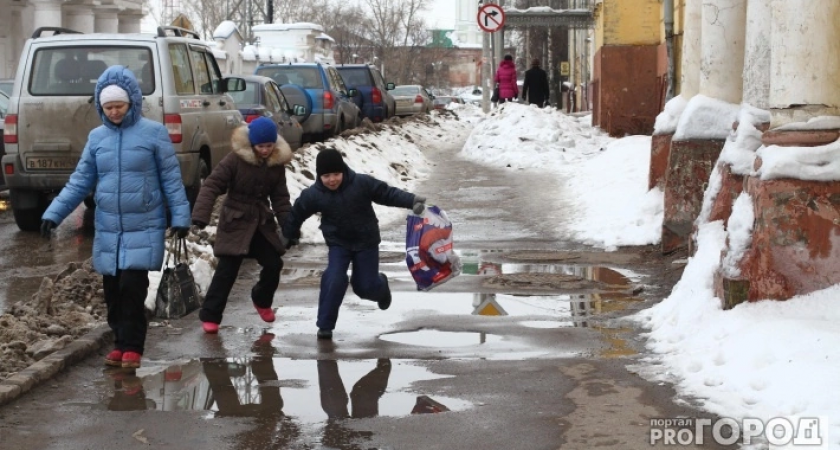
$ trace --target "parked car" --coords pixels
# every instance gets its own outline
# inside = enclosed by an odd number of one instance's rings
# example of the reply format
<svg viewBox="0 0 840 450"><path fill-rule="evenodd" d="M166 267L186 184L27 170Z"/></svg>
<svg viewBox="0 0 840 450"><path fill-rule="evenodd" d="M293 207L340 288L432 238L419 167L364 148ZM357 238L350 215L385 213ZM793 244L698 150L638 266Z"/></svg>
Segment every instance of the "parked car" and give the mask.
<svg viewBox="0 0 840 450"><path fill-rule="evenodd" d="M358 95L358 90L347 88L335 67L319 63L297 63L293 64L274 64L258 66L254 74L272 78L278 85L282 86L292 84L305 91L307 99L306 107L310 114L302 123L305 140L312 141L322 140L336 135L347 129L355 128L361 122L361 110L353 103L352 98Z"/></svg>
<svg viewBox="0 0 840 450"><path fill-rule="evenodd" d="M446 109L447 106L452 103L459 104L465 104L464 100L459 97L455 96L437 96L433 101L433 108L437 110L441 110Z"/></svg>
<svg viewBox="0 0 840 450"><path fill-rule="evenodd" d="M355 97L357 106L361 109L363 116L374 122L380 122L394 116L396 109L395 98L388 92L396 87L393 83L386 83L378 68L365 64L354 64L350 65L341 65L336 67L348 88L354 88L358 90L360 95Z"/></svg>
<svg viewBox="0 0 840 450"><path fill-rule="evenodd" d="M296 118L304 116L305 108L302 104L291 106L278 85L269 77L252 75L243 77L246 83L244 91L234 92L230 94L245 121L249 123L259 117L264 116L271 118L278 125L278 132L294 151L300 148L302 142L303 128Z"/></svg>
<svg viewBox="0 0 840 450"><path fill-rule="evenodd" d="M483 92L481 88L477 86L475 86L470 90L460 95L462 99L467 103L475 105L480 106L482 105L483 97Z"/></svg>
<svg viewBox="0 0 840 450"><path fill-rule="evenodd" d="M9 97L7 93L1 90L0 91L0 135L4 135L4 120L8 109L9 103ZM0 139L0 159L5 153L4 142ZM0 190L4 190L6 187L4 177L0 177Z"/></svg>
<svg viewBox="0 0 840 450"><path fill-rule="evenodd" d="M391 93L394 97L396 101L396 116L405 116L423 113L427 113L433 108L431 96L421 85L401 85L396 87Z"/></svg>
<svg viewBox="0 0 840 450"><path fill-rule="evenodd" d="M4 92L7 96L11 96L13 85L14 87L14 79L0 79L0 92Z"/></svg>
<svg viewBox="0 0 840 450"><path fill-rule="evenodd" d="M231 151L230 133L242 123L242 117L227 92L245 89L244 79L236 77L222 77L210 44L200 41L198 33L175 27L159 27L156 34L84 34L61 28L38 28L23 46L18 73L5 120L5 150L2 165L16 223L22 231L39 230L42 214L53 198L65 185L74 169L86 144L89 132L102 123L93 101L94 90L98 77L110 66L120 64L135 72L143 97L143 116L166 125L179 162L189 201L194 202L203 180L217 163ZM90 197L85 204L95 206Z"/></svg>

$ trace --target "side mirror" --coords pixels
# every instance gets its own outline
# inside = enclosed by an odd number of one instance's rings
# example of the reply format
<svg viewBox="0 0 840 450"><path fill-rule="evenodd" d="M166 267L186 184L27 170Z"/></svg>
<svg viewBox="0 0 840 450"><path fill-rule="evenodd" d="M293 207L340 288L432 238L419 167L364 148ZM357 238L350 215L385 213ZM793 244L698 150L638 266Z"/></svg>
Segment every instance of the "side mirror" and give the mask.
<svg viewBox="0 0 840 450"><path fill-rule="evenodd" d="M357 89L353 88L350 88L347 95L350 97L354 97L358 96L359 93Z"/></svg>
<svg viewBox="0 0 840 450"><path fill-rule="evenodd" d="M306 110L305 106L297 104L295 104L292 108L293 115L296 116L303 116L306 114Z"/></svg>
<svg viewBox="0 0 840 450"><path fill-rule="evenodd" d="M223 84L224 88L224 92L233 92L244 91L246 87L245 79L242 78L234 77L224 78L224 82Z"/></svg>
<svg viewBox="0 0 840 450"><path fill-rule="evenodd" d="M391 90L395 89L395 83L391 82L388 82L386 85L386 90Z"/></svg>

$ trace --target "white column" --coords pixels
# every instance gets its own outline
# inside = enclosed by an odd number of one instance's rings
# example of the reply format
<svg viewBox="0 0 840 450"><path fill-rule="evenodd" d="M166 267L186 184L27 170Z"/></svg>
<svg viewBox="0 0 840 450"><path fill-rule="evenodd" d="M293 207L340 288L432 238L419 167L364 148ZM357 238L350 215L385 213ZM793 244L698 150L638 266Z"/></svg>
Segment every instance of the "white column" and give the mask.
<svg viewBox="0 0 840 450"><path fill-rule="evenodd" d="M746 32L746 0L703 0L702 37L702 57L700 81L700 93L723 101L739 104L742 100L744 56Z"/></svg>
<svg viewBox="0 0 840 450"><path fill-rule="evenodd" d="M30 0L34 10L33 30L42 27L62 27L62 19L61 4L59 1L47 0Z"/></svg>
<svg viewBox="0 0 840 450"><path fill-rule="evenodd" d="M117 13L115 10L106 10L104 11L97 11L95 14L95 21L94 28L97 33L119 33L119 23Z"/></svg>
<svg viewBox="0 0 840 450"><path fill-rule="evenodd" d="M119 33L141 33L141 22L143 18L143 14L138 11L134 12L121 13L118 16L119 23L118 28Z"/></svg>
<svg viewBox="0 0 840 450"><path fill-rule="evenodd" d="M772 26L772 6L773 0L748 0L746 19L746 35L743 76L743 102L759 108L766 109L769 103L770 75L771 38Z"/></svg>
<svg viewBox="0 0 840 450"><path fill-rule="evenodd" d="M70 6L65 9L66 15L66 22L65 27L84 33L93 33L95 28L95 18L93 10L91 7L83 6Z"/></svg>
<svg viewBox="0 0 840 450"><path fill-rule="evenodd" d="M781 115L789 115L791 120L803 120L816 115L840 115L840 60L837 56L840 52L840 25L836 22L840 11L840 3L836 0L786 0L773 2L771 49L770 108L784 109L796 105L804 105L788 111L774 111L773 126L780 125Z"/></svg>
<svg viewBox="0 0 840 450"><path fill-rule="evenodd" d="M690 99L699 92L700 80L701 46L701 40L702 0L685 0L684 8L683 43L683 50L680 63L681 65L681 84L680 94L686 101Z"/></svg>

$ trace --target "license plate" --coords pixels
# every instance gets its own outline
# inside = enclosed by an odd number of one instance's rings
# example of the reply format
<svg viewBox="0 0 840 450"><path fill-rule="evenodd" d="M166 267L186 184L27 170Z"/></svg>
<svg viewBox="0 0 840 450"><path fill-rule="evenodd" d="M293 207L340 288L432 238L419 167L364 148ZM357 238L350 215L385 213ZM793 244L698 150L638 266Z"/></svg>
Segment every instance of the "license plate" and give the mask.
<svg viewBox="0 0 840 450"><path fill-rule="evenodd" d="M26 168L29 170L71 170L75 168L77 160L71 157L60 157L56 158L26 158Z"/></svg>
<svg viewBox="0 0 840 450"><path fill-rule="evenodd" d="M413 102L413 100L409 99L401 99L397 102L399 106L403 107L407 107L412 106Z"/></svg>

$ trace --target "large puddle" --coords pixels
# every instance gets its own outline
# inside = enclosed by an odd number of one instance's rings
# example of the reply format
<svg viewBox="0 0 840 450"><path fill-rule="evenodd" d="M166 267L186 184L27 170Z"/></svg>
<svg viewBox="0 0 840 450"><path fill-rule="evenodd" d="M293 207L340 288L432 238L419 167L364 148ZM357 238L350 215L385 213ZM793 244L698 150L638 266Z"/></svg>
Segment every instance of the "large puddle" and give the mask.
<svg viewBox="0 0 840 450"><path fill-rule="evenodd" d="M298 425L313 425L336 419L349 419L381 416L398 417L416 413L463 410L471 406L470 402L419 391L411 387L415 381L444 378L425 369L411 360L297 360L258 355L262 351L273 353L269 344L258 341L255 345L263 345L256 356L221 359L197 359L157 366L153 360L135 372L118 369L106 369L102 382L102 403L110 410L204 411L206 418L231 417L252 417L257 418L281 416ZM436 405L437 410L430 410L429 405Z"/></svg>

